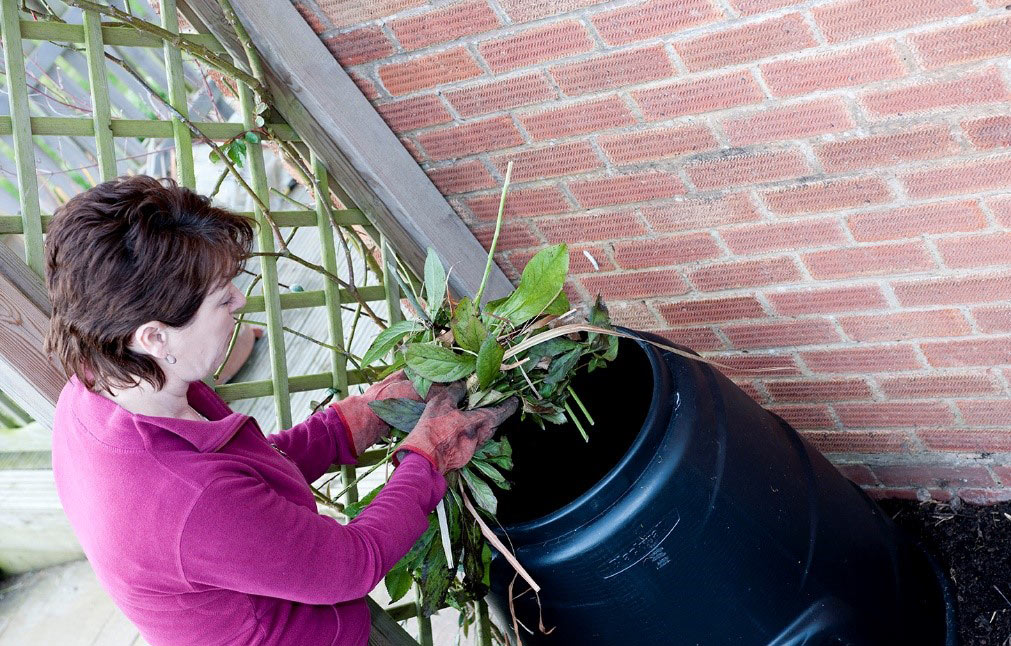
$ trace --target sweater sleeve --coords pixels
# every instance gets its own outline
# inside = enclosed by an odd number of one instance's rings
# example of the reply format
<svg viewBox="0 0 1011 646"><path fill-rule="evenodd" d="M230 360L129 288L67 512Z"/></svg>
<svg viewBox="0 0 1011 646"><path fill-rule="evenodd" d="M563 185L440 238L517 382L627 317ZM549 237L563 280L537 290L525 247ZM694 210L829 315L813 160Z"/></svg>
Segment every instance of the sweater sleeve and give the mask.
<svg viewBox="0 0 1011 646"><path fill-rule="evenodd" d="M410 455L402 461L381 493L347 526L274 493L254 472L222 476L207 486L195 501L181 530L179 540L179 561L183 577L192 585L200 584L310 604L332 604L365 597L408 551L428 526L427 518L445 493L446 481L422 456Z"/></svg>
<svg viewBox="0 0 1011 646"><path fill-rule="evenodd" d="M356 464L356 459L348 430L338 411L332 405L326 407L290 429L269 435L267 440L293 460L305 477L307 482L313 482L323 475L332 464Z"/></svg>

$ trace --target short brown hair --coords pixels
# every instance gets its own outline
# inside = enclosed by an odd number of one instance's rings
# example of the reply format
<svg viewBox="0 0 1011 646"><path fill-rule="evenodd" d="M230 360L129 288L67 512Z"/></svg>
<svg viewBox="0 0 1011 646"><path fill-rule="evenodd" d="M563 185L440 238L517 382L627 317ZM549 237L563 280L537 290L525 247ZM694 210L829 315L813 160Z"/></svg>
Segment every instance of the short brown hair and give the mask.
<svg viewBox="0 0 1011 646"><path fill-rule="evenodd" d="M47 284L54 311L45 349L60 360L68 376L75 375L91 390L134 386L144 379L160 390L166 377L153 358L127 348L137 327L153 319L175 328L189 323L206 295L237 275L249 251L253 236L252 222L243 216L212 206L209 199L166 179L159 180L148 176L130 176L108 181L83 192L56 209L45 243Z"/></svg>

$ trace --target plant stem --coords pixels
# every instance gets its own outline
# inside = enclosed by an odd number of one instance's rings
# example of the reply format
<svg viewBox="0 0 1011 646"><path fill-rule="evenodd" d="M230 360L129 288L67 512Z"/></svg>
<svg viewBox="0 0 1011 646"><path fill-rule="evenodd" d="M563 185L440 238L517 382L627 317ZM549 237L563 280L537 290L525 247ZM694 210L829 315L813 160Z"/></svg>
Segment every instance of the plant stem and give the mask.
<svg viewBox="0 0 1011 646"><path fill-rule="evenodd" d="M497 215L496 224L491 244L488 253L485 270L477 292L474 299L474 303L479 313L481 309L481 302L486 285L492 268L494 255L501 229L503 218L506 195L510 181L513 166L513 162L509 161L507 167L506 174L501 193L499 209Z"/></svg>
<svg viewBox="0 0 1011 646"><path fill-rule="evenodd" d="M386 457L372 466L363 474L357 477L345 486L337 495L332 497L331 500L339 499L352 488L356 486L361 481L380 467L390 461L394 453L391 451Z"/></svg>
<svg viewBox="0 0 1011 646"><path fill-rule="evenodd" d="M595 425L594 421L587 409L579 397L571 386L568 386L568 391L571 397L577 404L580 409L586 418L590 425Z"/></svg>
<svg viewBox="0 0 1011 646"><path fill-rule="evenodd" d="M570 419L574 424L577 428L584 439L584 441L588 442L589 438L587 434L582 425L574 413L571 407L568 402L564 402L564 408Z"/></svg>

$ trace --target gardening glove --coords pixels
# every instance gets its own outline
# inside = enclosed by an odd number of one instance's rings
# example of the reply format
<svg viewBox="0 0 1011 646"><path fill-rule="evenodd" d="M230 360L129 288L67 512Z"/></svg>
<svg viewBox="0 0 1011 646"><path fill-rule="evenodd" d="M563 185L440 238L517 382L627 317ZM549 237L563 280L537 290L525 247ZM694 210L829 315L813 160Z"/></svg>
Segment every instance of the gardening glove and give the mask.
<svg viewBox="0 0 1011 646"><path fill-rule="evenodd" d="M369 402L390 398L407 398L421 402L421 398L417 393L413 384L406 376L402 369L391 374L381 381L371 386L362 394L350 396L331 405L340 416L350 438L355 458L389 432L390 426L374 413L369 406Z"/></svg>
<svg viewBox="0 0 1011 646"><path fill-rule="evenodd" d="M397 462L409 451L419 453L428 459L436 470L441 473L460 468L468 463L476 450L494 434L496 427L517 411L519 399L512 397L499 405L467 411L458 409L458 405L467 391L463 381L446 386L433 385L428 396L428 402L414 429L401 444L396 454Z"/></svg>

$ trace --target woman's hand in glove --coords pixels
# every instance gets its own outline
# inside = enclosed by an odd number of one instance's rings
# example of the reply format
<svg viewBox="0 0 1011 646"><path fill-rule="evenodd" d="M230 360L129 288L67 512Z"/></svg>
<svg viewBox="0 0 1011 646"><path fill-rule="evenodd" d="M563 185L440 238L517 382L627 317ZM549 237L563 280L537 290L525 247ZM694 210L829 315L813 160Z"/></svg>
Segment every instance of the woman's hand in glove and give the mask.
<svg viewBox="0 0 1011 646"><path fill-rule="evenodd" d="M468 463L476 450L494 434L496 427L517 411L519 399L514 396L499 405L466 411L456 408L467 391L462 381L445 386L433 385L428 397L428 403L416 426L401 444L397 454L398 459L408 450L425 456L441 474L462 467Z"/></svg>
<svg viewBox="0 0 1011 646"><path fill-rule="evenodd" d="M390 427L372 411L368 404L373 401L390 398L407 398L418 402L422 399L417 393L412 383L406 376L403 370L398 370L381 381L371 386L362 394L350 396L331 405L338 412L345 424L353 445L354 453L356 457L388 433Z"/></svg>

